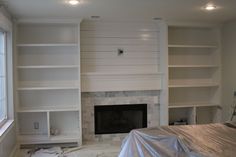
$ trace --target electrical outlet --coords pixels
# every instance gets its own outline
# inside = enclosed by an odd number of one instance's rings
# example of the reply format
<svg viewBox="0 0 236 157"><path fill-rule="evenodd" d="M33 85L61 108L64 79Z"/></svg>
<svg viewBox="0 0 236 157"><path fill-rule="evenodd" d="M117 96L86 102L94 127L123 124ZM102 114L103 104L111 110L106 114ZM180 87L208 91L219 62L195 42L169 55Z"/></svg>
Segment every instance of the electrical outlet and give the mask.
<svg viewBox="0 0 236 157"><path fill-rule="evenodd" d="M39 122L34 122L34 129L37 130L39 129Z"/></svg>

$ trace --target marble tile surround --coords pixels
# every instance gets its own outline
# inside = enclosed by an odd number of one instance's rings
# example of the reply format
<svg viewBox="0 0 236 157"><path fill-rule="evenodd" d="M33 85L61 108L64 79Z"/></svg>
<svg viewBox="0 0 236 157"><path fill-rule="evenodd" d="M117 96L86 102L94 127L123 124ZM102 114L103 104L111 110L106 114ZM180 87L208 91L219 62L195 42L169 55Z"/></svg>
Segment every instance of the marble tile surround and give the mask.
<svg viewBox="0 0 236 157"><path fill-rule="evenodd" d="M88 92L82 93L82 122L83 140L85 143L88 142L116 142L120 143L125 137L128 134L111 134L95 135L94 122L94 106L99 105L104 105L137 104L147 104L147 113L148 127L152 127L160 125L159 124L159 117L160 113L159 100L159 91L125 91L121 92Z"/></svg>

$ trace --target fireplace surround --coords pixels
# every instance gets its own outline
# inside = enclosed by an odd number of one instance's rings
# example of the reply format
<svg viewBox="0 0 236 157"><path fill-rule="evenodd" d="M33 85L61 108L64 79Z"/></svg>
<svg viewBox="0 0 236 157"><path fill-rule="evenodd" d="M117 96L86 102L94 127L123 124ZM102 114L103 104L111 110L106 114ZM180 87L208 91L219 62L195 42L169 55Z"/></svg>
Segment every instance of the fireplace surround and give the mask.
<svg viewBox="0 0 236 157"><path fill-rule="evenodd" d="M140 104L147 104L147 127L154 127L159 125L160 106L159 105L159 95L160 95L159 91L117 91L113 92L86 92L82 93L82 125L83 131L82 129L83 141L84 143L97 142L109 142L107 141L115 142L119 142L123 140L127 134L128 133L123 133L99 134L95 134L95 123L94 119L95 114L94 109L95 106L103 106L118 105L123 104L121 105Z"/></svg>

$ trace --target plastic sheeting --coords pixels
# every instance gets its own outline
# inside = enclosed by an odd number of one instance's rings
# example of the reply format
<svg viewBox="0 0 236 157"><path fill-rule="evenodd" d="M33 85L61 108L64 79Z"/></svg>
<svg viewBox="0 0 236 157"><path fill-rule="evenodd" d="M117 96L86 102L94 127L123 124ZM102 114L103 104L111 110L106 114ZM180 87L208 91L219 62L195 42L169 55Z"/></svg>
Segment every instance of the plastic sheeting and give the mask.
<svg viewBox="0 0 236 157"><path fill-rule="evenodd" d="M134 130L130 132L128 136L124 139L119 157L236 157L236 123L231 122L226 124L218 124L197 125L175 126L166 126L154 128L140 129Z"/></svg>

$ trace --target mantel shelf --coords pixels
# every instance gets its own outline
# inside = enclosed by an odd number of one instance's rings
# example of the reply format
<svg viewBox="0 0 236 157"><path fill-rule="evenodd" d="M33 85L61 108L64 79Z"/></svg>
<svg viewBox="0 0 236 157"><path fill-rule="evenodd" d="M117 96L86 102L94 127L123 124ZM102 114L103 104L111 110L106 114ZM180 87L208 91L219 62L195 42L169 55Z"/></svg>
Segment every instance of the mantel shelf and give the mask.
<svg viewBox="0 0 236 157"><path fill-rule="evenodd" d="M46 44L43 43L41 44L18 44L15 46L22 47L50 47L65 46L78 46L78 44L74 43L44 43Z"/></svg>
<svg viewBox="0 0 236 157"><path fill-rule="evenodd" d="M182 44L169 44L168 47L171 48L217 48L217 46L215 45L190 45L186 44L188 45Z"/></svg>

